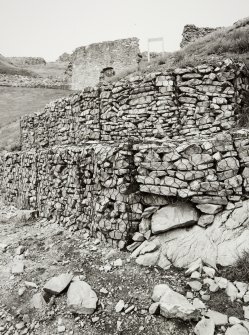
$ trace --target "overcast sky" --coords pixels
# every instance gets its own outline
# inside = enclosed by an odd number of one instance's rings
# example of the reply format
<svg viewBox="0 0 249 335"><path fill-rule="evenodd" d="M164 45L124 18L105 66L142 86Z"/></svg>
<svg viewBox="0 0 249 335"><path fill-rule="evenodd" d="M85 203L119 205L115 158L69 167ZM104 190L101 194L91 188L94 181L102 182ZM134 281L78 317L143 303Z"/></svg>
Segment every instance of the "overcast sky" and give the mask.
<svg viewBox="0 0 249 335"><path fill-rule="evenodd" d="M55 60L64 52L71 52L77 47L103 41L136 36L140 39L140 46L142 51L146 50L147 38L156 37L164 37L165 43L165 51L173 51L178 49L184 24L194 24L198 26L207 26L211 27L228 26L240 19L249 15L249 0L0 0L0 53L6 56L40 56L49 61ZM159 46L155 44L153 49L158 50Z"/></svg>

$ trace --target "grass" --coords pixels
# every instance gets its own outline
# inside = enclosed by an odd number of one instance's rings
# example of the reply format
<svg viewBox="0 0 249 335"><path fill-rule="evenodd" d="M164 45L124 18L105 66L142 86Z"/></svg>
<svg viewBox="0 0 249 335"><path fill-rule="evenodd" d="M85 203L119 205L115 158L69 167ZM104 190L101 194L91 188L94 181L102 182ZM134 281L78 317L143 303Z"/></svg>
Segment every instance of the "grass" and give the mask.
<svg viewBox="0 0 249 335"><path fill-rule="evenodd" d="M58 89L27 88L0 87L0 150L5 148L10 149L19 142L19 136L20 132L19 127L19 118L26 114L33 113L37 111L42 110L47 103L58 98L69 95L73 91Z"/></svg>
<svg viewBox="0 0 249 335"><path fill-rule="evenodd" d="M45 78L47 77L58 78L65 77L65 73L68 63L66 62L49 62L45 64L47 65L32 65L25 68L27 70L29 70L40 76Z"/></svg>
<svg viewBox="0 0 249 335"><path fill-rule="evenodd" d="M244 251L240 256L238 256L237 260L233 266L230 266L221 270L221 275L231 281L240 281L248 283L249 281L249 253L248 251Z"/></svg>
<svg viewBox="0 0 249 335"><path fill-rule="evenodd" d="M35 76L35 75L32 71L14 66L14 65L8 62L4 56L0 55L0 74L18 75L31 76Z"/></svg>
<svg viewBox="0 0 249 335"><path fill-rule="evenodd" d="M195 66L207 62L216 64L217 60L225 59L224 57L242 61L249 67L249 20L243 20L243 22L239 25L226 28L221 28L201 38L178 51L170 53L165 53L163 56L153 59L149 64L145 59L141 64L139 72L136 67L130 68L116 76L111 78L111 81L115 81L132 74L139 74L174 69L178 67Z"/></svg>

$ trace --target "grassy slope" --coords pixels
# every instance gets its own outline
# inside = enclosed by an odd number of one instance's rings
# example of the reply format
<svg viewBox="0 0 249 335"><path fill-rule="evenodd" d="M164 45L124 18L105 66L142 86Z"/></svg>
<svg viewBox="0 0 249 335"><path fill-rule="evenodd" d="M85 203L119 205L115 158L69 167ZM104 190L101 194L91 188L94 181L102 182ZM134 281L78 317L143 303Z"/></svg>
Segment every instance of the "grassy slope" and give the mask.
<svg viewBox="0 0 249 335"><path fill-rule="evenodd" d="M0 74L21 75L29 76L33 76L34 74L30 71L26 69L24 69L17 67L10 63L5 59L5 57L0 54Z"/></svg>
<svg viewBox="0 0 249 335"><path fill-rule="evenodd" d="M22 115L35 112L35 111L42 110L47 103L58 98L69 95L71 91L56 89L23 88L5 87L0 87L0 150L7 147L9 148L14 143L19 140L19 119Z"/></svg>
<svg viewBox="0 0 249 335"><path fill-rule="evenodd" d="M138 73L144 73L158 71L162 71L168 69L173 69L177 67L194 66L206 62L214 62L225 57L232 58L236 60L240 60L246 63L249 68L249 19L245 19L242 25L237 27L234 25L227 28L222 28L207 35L190 44L178 51L171 53L167 53L163 56L153 60L148 64L146 60L141 63L141 70L138 72L135 66L114 77L110 78L110 81L116 81L130 74Z"/></svg>
<svg viewBox="0 0 249 335"><path fill-rule="evenodd" d="M34 65L26 67L25 69L33 72L39 76L44 77L51 77L62 78L66 75L64 74L68 65L68 62L47 62L47 64L45 65Z"/></svg>

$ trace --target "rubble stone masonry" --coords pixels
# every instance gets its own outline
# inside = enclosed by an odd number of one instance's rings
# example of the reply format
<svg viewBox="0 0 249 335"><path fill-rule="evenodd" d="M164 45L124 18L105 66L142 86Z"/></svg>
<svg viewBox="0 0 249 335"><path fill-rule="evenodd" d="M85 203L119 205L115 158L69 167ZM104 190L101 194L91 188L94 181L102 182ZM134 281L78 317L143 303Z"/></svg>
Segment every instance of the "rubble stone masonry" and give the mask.
<svg viewBox="0 0 249 335"><path fill-rule="evenodd" d="M22 152L5 153L0 159L0 183L6 202L16 202L19 207L37 209L40 217L52 220L72 229L88 227L94 235L111 243L116 246L123 247L137 229L144 210L150 206L162 206L180 199L197 205L205 203L231 208L238 206L243 199L249 195L249 130L235 130L237 119L236 111L241 102L243 90L248 90L248 85L243 66L227 60L215 65L206 65L165 72L132 77L103 87L86 89L82 92L52 103L45 108L44 112L24 117L21 122L22 136Z"/></svg>

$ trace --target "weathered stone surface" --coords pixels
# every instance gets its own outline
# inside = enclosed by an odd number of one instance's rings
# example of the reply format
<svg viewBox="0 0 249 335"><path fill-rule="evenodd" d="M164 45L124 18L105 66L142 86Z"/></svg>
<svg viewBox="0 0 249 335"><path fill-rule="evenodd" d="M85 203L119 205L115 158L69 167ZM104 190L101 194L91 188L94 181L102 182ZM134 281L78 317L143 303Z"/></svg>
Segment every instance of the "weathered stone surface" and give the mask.
<svg viewBox="0 0 249 335"><path fill-rule="evenodd" d="M42 310L42 309L46 308L46 303L42 294L43 293L35 293L30 302L30 306L33 308Z"/></svg>
<svg viewBox="0 0 249 335"><path fill-rule="evenodd" d="M241 325L237 324L238 325L234 325L226 330L225 335L248 335L249 333L246 328Z"/></svg>
<svg viewBox="0 0 249 335"><path fill-rule="evenodd" d="M160 314L167 318L179 318L185 320L195 319L196 321L199 317L199 313L188 301L184 296L176 292L169 288L164 294L161 298L159 302L160 306Z"/></svg>
<svg viewBox="0 0 249 335"><path fill-rule="evenodd" d="M222 325L226 325L228 322L228 316L219 312L211 310L209 310L205 313L205 317L206 316L213 320L214 324L218 326Z"/></svg>
<svg viewBox="0 0 249 335"><path fill-rule="evenodd" d="M191 263L200 258L207 264L211 265L215 269L217 264L227 266L233 264L242 252L249 249L248 241L249 237L249 228L244 224L248 219L249 205L249 201L245 200L242 207L220 213L217 214L213 224L205 229L196 225L187 229L177 229L163 233L157 236L152 237L151 241L146 244L147 249L150 243L160 246L158 251L163 254L173 265L180 267L188 267ZM139 252L143 252L143 245Z"/></svg>
<svg viewBox="0 0 249 335"><path fill-rule="evenodd" d="M44 285L43 290L48 293L55 295L57 295L59 294L67 288L73 278L73 274L64 273L52 278Z"/></svg>
<svg viewBox="0 0 249 335"><path fill-rule="evenodd" d="M201 321L198 322L194 329L194 333L197 335L213 335L215 330L215 325L213 320L211 319L202 318Z"/></svg>
<svg viewBox="0 0 249 335"><path fill-rule="evenodd" d="M70 284L67 294L67 304L70 310L70 311L74 312L78 314L91 314L95 311L98 299L96 293L91 289L90 285L83 281L75 281Z"/></svg>
<svg viewBox="0 0 249 335"><path fill-rule="evenodd" d="M180 227L184 227L192 225L196 223L198 219L198 215L195 209L191 205L186 203L174 205L169 205L159 210L152 216L151 225L151 229L153 234L157 234L176 228Z"/></svg>
<svg viewBox="0 0 249 335"><path fill-rule="evenodd" d="M221 211L222 210L222 206L220 205L210 204L206 203L208 204L201 204L196 206L198 209L204 213L209 214L215 214Z"/></svg>

